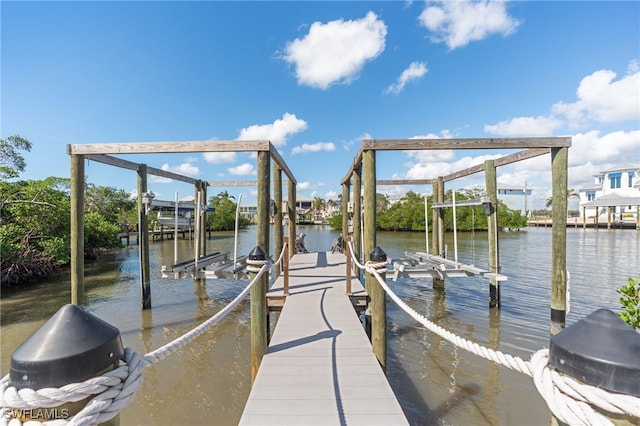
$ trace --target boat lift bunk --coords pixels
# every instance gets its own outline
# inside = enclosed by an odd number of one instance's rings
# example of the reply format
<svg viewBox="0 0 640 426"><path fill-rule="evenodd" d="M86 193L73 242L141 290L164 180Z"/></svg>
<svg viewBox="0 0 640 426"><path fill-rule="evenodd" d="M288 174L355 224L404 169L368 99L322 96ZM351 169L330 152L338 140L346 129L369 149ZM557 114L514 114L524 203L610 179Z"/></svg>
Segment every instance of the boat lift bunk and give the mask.
<svg viewBox="0 0 640 426"><path fill-rule="evenodd" d="M238 224L240 207L240 202L243 195L239 195L236 211L234 253L233 258L229 252L214 252L200 257L199 246L195 244L195 258L181 262L177 262L178 257L177 238L174 239L174 264L170 266L161 265L161 277L178 279L183 278L205 279L210 278L231 278L236 279L247 276L246 266L247 255L237 257ZM195 207L196 213L195 230L195 234L199 235L202 224L202 216L207 211L213 211L210 207L201 205L200 200L200 194L198 194L198 201ZM177 215L178 209L178 195L176 192L175 210Z"/></svg>
<svg viewBox="0 0 640 426"><path fill-rule="evenodd" d="M399 277L428 277L441 279L477 276L498 282L507 281L507 276L482 269L470 264L463 264L458 261L457 238L456 206L471 206L482 205L486 210L490 202L488 197L482 197L474 199L458 201L455 200L455 192L452 192L452 201L432 204L432 209L453 208L454 244L454 260L445 257L429 254L428 225L427 202L425 197L426 252L415 252L405 251L405 258L393 259L393 269L386 273L395 281Z"/></svg>

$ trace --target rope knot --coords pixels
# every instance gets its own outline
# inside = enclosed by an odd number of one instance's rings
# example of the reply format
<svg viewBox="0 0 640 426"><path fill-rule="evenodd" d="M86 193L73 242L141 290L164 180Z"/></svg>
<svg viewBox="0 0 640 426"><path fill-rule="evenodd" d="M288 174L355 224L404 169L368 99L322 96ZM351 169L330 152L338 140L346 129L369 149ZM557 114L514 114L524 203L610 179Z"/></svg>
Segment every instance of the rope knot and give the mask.
<svg viewBox="0 0 640 426"><path fill-rule="evenodd" d="M246 261L247 267L247 271L253 273L259 273L263 266L268 264L270 260L264 259L266 260L259 260L247 259Z"/></svg>
<svg viewBox="0 0 640 426"><path fill-rule="evenodd" d="M388 262L377 262L367 261L365 264L365 269L370 273L384 274L387 270L386 266Z"/></svg>

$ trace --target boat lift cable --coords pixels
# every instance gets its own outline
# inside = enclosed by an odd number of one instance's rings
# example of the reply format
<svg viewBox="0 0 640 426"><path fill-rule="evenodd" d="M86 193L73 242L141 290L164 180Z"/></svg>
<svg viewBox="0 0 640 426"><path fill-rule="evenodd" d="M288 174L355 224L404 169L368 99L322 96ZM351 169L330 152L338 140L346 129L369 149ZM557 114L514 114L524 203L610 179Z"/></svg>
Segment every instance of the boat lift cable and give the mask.
<svg viewBox="0 0 640 426"><path fill-rule="evenodd" d="M239 295L221 310L204 322L190 331L159 348L142 356L130 348L125 348L123 359L124 364L110 371L82 382L68 384L59 388L45 388L37 390L26 388L19 390L9 384L9 373L0 380L0 425L19 426L23 424L20 418L13 414L22 410L47 409L59 406L63 404L92 398L80 412L66 419L57 419L37 424L48 426L75 425L93 425L103 423L112 419L127 405L134 399L136 392L142 383L144 369L178 351L213 326L228 316L245 297L262 276L276 265L268 260L247 260L247 270L257 274ZM277 262L281 262L287 249L286 243Z"/></svg>
<svg viewBox="0 0 640 426"><path fill-rule="evenodd" d="M354 263L360 268L373 275L387 294L400 308L430 331L455 345L483 358L524 374L533 378L536 388L547 404L554 416L561 422L566 424L609 425L613 424L610 420L591 406L594 405L603 410L616 414L640 417L640 398L611 392L579 382L567 376L562 375L548 367L549 349L542 349L533 354L530 361L525 361L518 357L488 348L460 337L437 325L418 313L397 296L388 286L382 276L386 271L386 262L360 264L353 258Z"/></svg>

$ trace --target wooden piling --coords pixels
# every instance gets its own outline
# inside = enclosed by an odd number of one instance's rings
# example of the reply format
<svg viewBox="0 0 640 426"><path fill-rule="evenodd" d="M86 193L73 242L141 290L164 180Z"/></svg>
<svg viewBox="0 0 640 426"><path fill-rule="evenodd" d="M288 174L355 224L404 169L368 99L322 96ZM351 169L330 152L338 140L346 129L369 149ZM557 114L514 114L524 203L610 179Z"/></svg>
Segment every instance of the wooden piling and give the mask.
<svg viewBox="0 0 640 426"><path fill-rule="evenodd" d="M352 202L353 208L353 215L352 219L353 229L353 239L352 243L354 251L353 255L355 259L362 260L362 252L363 254L362 245L362 199L362 166L361 164L353 169L353 198ZM363 273L359 268L356 268L358 277L361 278ZM375 186L374 188L374 210L375 208Z"/></svg>
<svg viewBox="0 0 640 426"><path fill-rule="evenodd" d="M70 231L71 245L70 249L71 253L70 265L71 269L71 303L77 305L84 305L84 179L84 155L71 154L70 181L70 215L71 227Z"/></svg>
<svg viewBox="0 0 640 426"><path fill-rule="evenodd" d="M345 244L344 251L346 259L346 288L345 292L348 296L352 296L352 288L351 277L353 272L352 269L352 259L350 247L351 236L347 236L345 240Z"/></svg>
<svg viewBox="0 0 640 426"><path fill-rule="evenodd" d="M438 251L436 254L439 256L446 257L445 248L444 238L445 228L444 218L445 212L443 208L439 208L441 209L436 209L437 213L435 224L437 225L437 231ZM445 186L443 177L438 177L438 202L444 203L445 199Z"/></svg>
<svg viewBox="0 0 640 426"><path fill-rule="evenodd" d="M283 274L283 291L284 295L289 295L289 263L288 248L286 253L283 256L282 264ZM285 244L289 247L289 237L285 236L283 239Z"/></svg>
<svg viewBox="0 0 640 426"><path fill-rule="evenodd" d="M138 216L139 230L138 234L139 244L140 274L140 278L142 298L142 309L151 309L150 267L149 256L149 240L148 219L142 199L142 195L147 192L147 164L139 164L137 171L137 180L138 194L137 198Z"/></svg>
<svg viewBox="0 0 640 426"><path fill-rule="evenodd" d="M499 230L498 221L498 204L497 191L496 168L493 160L488 160L484 162L485 174L485 183L487 196L489 197L490 203L488 222L488 233L489 261L489 272L494 273L500 273L498 235ZM500 289L498 280L491 278L489 280L489 308L500 308Z"/></svg>
<svg viewBox="0 0 640 426"><path fill-rule="evenodd" d="M288 215L289 219L288 224L288 235L290 244L288 246L288 253L290 259L295 253L296 224L297 220L296 197L296 184L289 179L288 182Z"/></svg>
<svg viewBox="0 0 640 426"><path fill-rule="evenodd" d="M274 255L278 257L282 251L283 245L283 227L282 223L283 219L282 206L283 202L282 181L282 169L276 166L273 170L274 209L273 214ZM279 276L281 272L281 265L276 265L274 273L275 278Z"/></svg>
<svg viewBox="0 0 640 426"><path fill-rule="evenodd" d="M552 244L551 297L551 319L550 333L553 337L565 328L566 304L566 234L567 200L568 158L568 148L551 148L552 188Z"/></svg>
<svg viewBox="0 0 640 426"><path fill-rule="evenodd" d="M369 299L368 305L371 318L371 337L372 349L382 368L386 369L386 297L385 292L372 274L365 274L365 283ZM362 169L363 173L364 193L364 224L363 228L364 238L364 249L366 253L372 253L376 247L376 150L365 150L363 153L363 165Z"/></svg>
<svg viewBox="0 0 640 426"><path fill-rule="evenodd" d="M269 315L267 307L266 295L268 287L268 274L264 274L252 288L250 292L251 307L251 377L253 382L257 374L259 367L268 345L268 323ZM268 151L260 151L256 154L258 158L257 171L257 246L264 252L264 260L269 259L269 228L270 186L270 156Z"/></svg>
<svg viewBox="0 0 640 426"><path fill-rule="evenodd" d="M432 208L431 215L432 213L432 228L431 249L431 253L438 256L440 252L439 248L438 235L438 209ZM436 179L432 181L432 204L440 203L439 194L440 194L439 187L439 183L440 181ZM428 232L428 228L426 231Z"/></svg>
<svg viewBox="0 0 640 426"><path fill-rule="evenodd" d="M344 241L348 241L348 238L350 234L349 223L349 219L351 215L349 210L350 198L350 184L348 180L342 184L342 204L341 208L342 218L342 229L341 234Z"/></svg>

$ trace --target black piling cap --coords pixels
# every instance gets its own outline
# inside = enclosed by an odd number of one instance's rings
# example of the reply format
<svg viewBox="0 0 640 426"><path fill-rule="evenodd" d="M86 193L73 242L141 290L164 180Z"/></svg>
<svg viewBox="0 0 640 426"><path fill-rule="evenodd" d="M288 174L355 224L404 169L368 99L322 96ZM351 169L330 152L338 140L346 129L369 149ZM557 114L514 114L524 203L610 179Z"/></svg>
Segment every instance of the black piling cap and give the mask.
<svg viewBox="0 0 640 426"><path fill-rule="evenodd" d="M551 339L550 348L550 358L549 362L555 369L581 381L609 391L640 397L640 334L619 318L617 314L607 309L599 309L556 335Z"/></svg>
<svg viewBox="0 0 640 426"><path fill-rule="evenodd" d="M373 251L370 254L370 261L381 262L386 262L387 260L387 256L385 252L379 247L375 247Z"/></svg>
<svg viewBox="0 0 640 426"><path fill-rule="evenodd" d="M256 246L249 254L248 256L249 260L266 260L266 255L264 251L258 246Z"/></svg>
<svg viewBox="0 0 640 426"><path fill-rule="evenodd" d="M115 364L122 358L124 351L119 330L76 305L67 304L59 310L39 329L12 353L9 384L19 389L25 388L40 389L47 387L58 387L75 382L80 382L95 376Z"/></svg>

